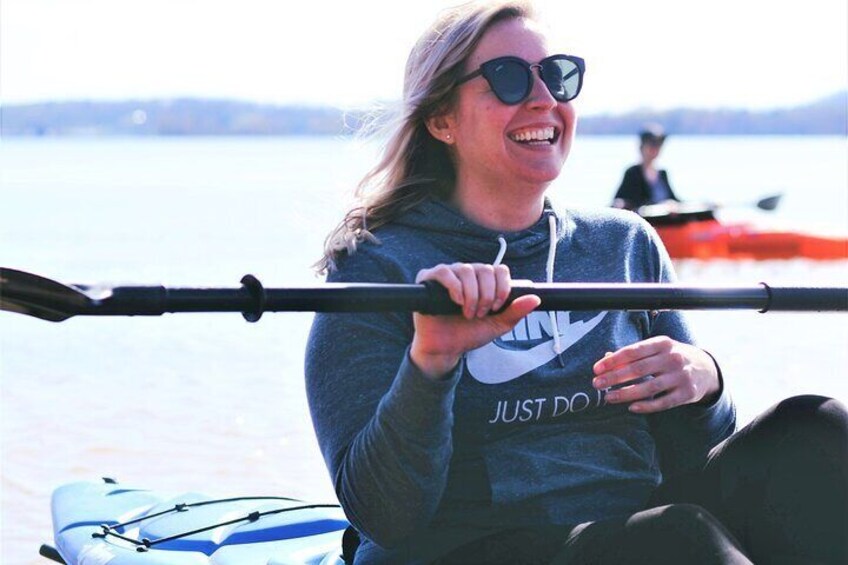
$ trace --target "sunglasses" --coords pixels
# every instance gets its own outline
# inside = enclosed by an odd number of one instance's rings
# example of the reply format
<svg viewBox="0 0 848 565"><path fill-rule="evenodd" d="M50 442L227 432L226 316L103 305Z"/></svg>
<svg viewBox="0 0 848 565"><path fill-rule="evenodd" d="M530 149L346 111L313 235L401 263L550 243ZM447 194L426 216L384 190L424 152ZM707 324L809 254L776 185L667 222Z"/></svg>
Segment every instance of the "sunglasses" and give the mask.
<svg viewBox="0 0 848 565"><path fill-rule="evenodd" d="M499 100L508 106L522 103L531 93L534 79L532 71L535 67L553 98L560 102L566 102L576 98L582 87L585 63L581 57L558 54L547 57L536 64L532 64L520 58L512 56L499 57L483 63L477 70L457 80L457 87L480 75L484 77Z"/></svg>

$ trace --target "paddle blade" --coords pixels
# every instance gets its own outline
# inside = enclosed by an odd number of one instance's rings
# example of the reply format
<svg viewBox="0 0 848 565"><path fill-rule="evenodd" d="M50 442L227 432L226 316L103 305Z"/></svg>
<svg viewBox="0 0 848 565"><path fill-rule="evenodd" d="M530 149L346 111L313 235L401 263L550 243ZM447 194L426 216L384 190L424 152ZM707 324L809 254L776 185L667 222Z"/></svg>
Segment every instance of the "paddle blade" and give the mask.
<svg viewBox="0 0 848 565"><path fill-rule="evenodd" d="M40 276L13 269L0 267L0 309L32 316L45 320L57 322L67 319L83 311L90 306L91 302L90 298L77 289Z"/></svg>
<svg viewBox="0 0 848 565"><path fill-rule="evenodd" d="M776 209L783 195L781 194L778 194L760 199L755 205L760 209L768 211L772 211Z"/></svg>

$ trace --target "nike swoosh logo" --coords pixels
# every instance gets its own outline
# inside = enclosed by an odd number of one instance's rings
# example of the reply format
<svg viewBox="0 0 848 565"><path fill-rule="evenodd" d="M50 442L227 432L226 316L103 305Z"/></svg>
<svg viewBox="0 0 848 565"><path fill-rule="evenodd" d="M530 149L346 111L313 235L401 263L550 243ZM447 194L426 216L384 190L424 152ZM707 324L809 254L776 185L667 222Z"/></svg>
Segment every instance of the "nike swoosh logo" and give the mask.
<svg viewBox="0 0 848 565"><path fill-rule="evenodd" d="M486 384L502 384L518 378L539 367L549 362L557 356L553 346L553 338L527 350L507 349L499 346L493 341L477 349L468 352L466 356L466 367L473 378L479 382ZM595 328L608 312L602 312L589 320L568 324L564 331L560 335L563 352L572 346Z"/></svg>

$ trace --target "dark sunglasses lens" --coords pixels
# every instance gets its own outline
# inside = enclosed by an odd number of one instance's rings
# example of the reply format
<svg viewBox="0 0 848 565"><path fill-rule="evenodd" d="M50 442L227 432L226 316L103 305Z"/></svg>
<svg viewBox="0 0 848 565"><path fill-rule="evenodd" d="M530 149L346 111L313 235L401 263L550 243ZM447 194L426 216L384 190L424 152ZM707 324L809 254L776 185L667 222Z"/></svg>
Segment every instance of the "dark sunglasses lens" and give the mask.
<svg viewBox="0 0 848 565"><path fill-rule="evenodd" d="M526 96L529 90L528 69L520 63L516 61L498 61L484 70L484 74L496 96L506 104L516 104L522 101Z"/></svg>
<svg viewBox="0 0 848 565"><path fill-rule="evenodd" d="M576 63L567 59L555 59L546 62L542 70L544 80L553 97L559 101L568 101L574 99L579 92L581 81L581 75L580 70Z"/></svg>

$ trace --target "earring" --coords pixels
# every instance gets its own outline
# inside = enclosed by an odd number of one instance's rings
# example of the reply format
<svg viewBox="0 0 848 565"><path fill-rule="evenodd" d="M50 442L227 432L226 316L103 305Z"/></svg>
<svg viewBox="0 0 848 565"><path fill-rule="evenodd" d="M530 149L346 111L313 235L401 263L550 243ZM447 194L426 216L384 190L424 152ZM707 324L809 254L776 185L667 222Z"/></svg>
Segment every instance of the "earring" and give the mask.
<svg viewBox="0 0 848 565"><path fill-rule="evenodd" d="M452 136L450 135L452 134L446 134L446 141L450 141Z"/></svg>

